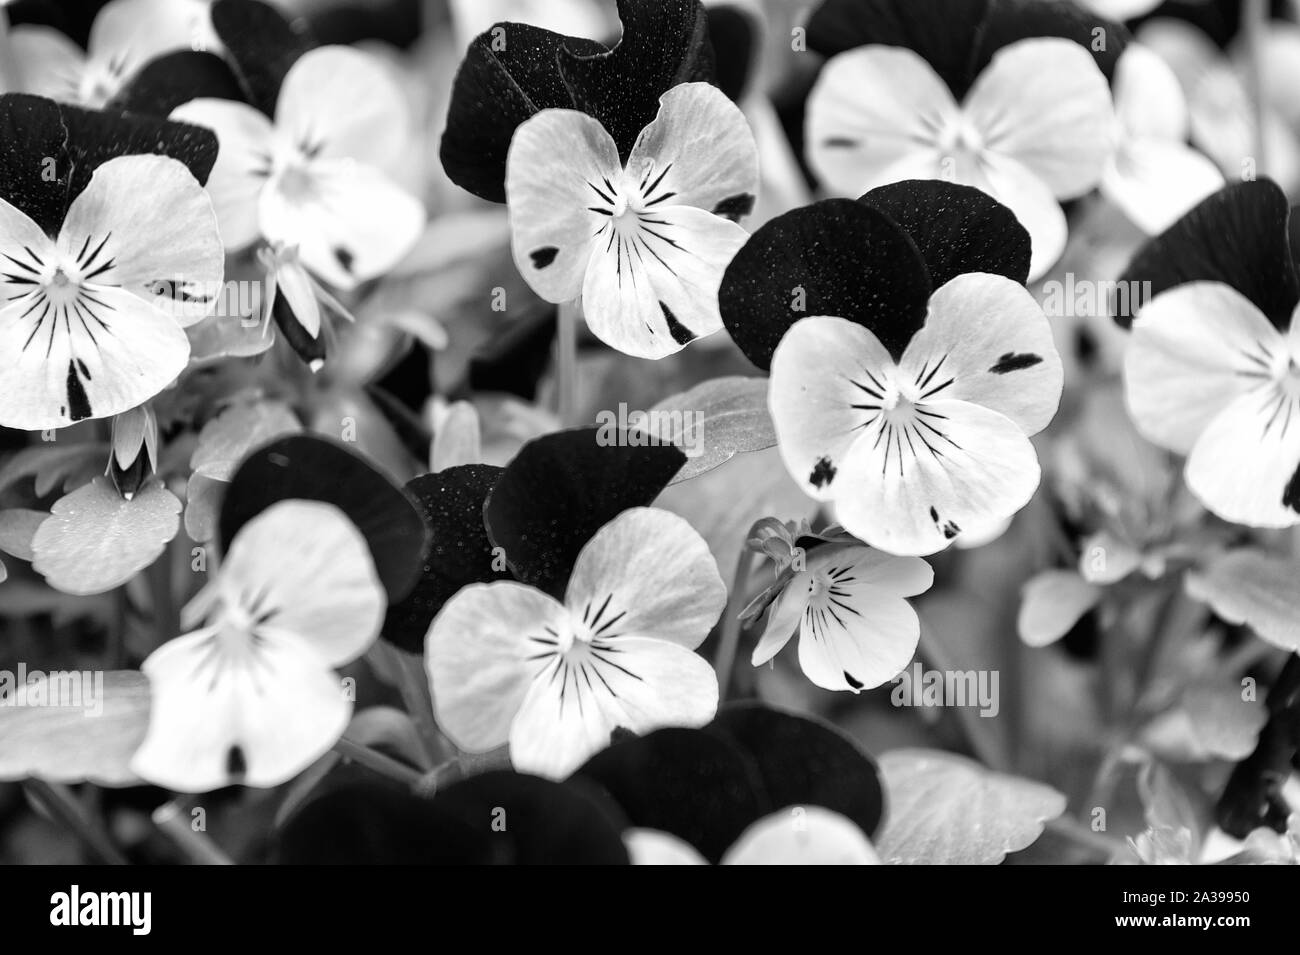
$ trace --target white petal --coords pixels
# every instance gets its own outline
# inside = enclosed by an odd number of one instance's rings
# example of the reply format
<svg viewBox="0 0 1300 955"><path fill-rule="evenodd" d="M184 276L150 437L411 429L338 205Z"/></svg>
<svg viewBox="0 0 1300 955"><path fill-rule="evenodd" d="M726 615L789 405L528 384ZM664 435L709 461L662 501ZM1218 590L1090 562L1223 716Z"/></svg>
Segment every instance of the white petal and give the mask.
<svg viewBox="0 0 1300 955"><path fill-rule="evenodd" d="M1171 67L1155 51L1136 43L1129 43L1117 62L1114 83L1114 106L1124 139L1135 137L1151 138L1172 142L1183 142L1189 134L1189 119L1187 103L1178 79Z"/></svg>
<svg viewBox="0 0 1300 955"><path fill-rule="evenodd" d="M54 243L30 217L0 197L0 309L32 290L32 282L41 270L40 263L50 263L55 255Z"/></svg>
<svg viewBox="0 0 1300 955"><path fill-rule="evenodd" d="M1261 380L1253 375L1268 373L1287 351L1281 335L1252 303L1226 284L1194 281L1160 293L1142 308L1134 322L1124 365L1125 400L1141 435L1167 449L1187 454L1211 420L1236 398Z"/></svg>
<svg viewBox="0 0 1300 955"><path fill-rule="evenodd" d="M661 358L679 351L695 339L722 329L717 295L724 270L748 237L746 232L733 222L691 206L658 207L625 226L608 217L602 230L597 234L583 285L582 306L589 327L597 337L618 350L637 357Z"/></svg>
<svg viewBox="0 0 1300 955"><path fill-rule="evenodd" d="M85 69L85 54L79 46L61 32L51 27L32 25L21 25L13 28L10 34L11 47L17 83L15 91L26 92L69 103L77 102L83 73Z"/></svg>
<svg viewBox="0 0 1300 955"><path fill-rule="evenodd" d="M320 501L289 500L277 503L246 524L235 537L219 576L220 588L228 604L238 605L251 619L260 620L259 631L283 631L299 636L326 666L337 666L356 658L370 646L378 634L387 605L368 545L359 529L337 508Z"/></svg>
<svg viewBox="0 0 1300 955"><path fill-rule="evenodd" d="M1117 132L1109 85L1089 52L1079 44L1058 37L1023 40L1001 49L978 78L964 102L963 111L982 137L984 150L1017 160L1047 185L1057 199L1075 198L1096 186L1116 145Z"/></svg>
<svg viewBox="0 0 1300 955"><path fill-rule="evenodd" d="M72 201L57 242L62 253L78 262L85 279L101 286L119 286L174 318L182 326L194 325L214 309L221 290L225 257L211 200L184 164L170 157L134 155L111 159L96 168L86 189Z"/></svg>
<svg viewBox="0 0 1300 955"><path fill-rule="evenodd" d="M990 520L1011 516L1028 502L1038 485L1040 472L1033 446L1016 423L996 412L965 401L926 401L907 426L882 426L884 415L865 430L843 463L836 512L845 528L870 545L898 555L927 555L943 549L966 527L985 527Z"/></svg>
<svg viewBox="0 0 1300 955"><path fill-rule="evenodd" d="M1031 258L1028 280L1032 282L1042 277L1060 258L1065 248L1068 236L1068 226L1063 210L1048 184L1017 159L985 151L978 164L959 165L957 177L960 182L982 189L1010 209L1029 233L1031 240Z"/></svg>
<svg viewBox="0 0 1300 955"><path fill-rule="evenodd" d="M722 201L747 197L751 205L758 189L758 154L754 136L740 109L716 87L708 83L694 82L677 85L660 97L660 109L655 119L642 131L632 149L626 166L630 173L648 183L658 183L646 198L662 203L670 200L675 205L691 205L711 212Z"/></svg>
<svg viewBox="0 0 1300 955"><path fill-rule="evenodd" d="M349 159L323 159L312 162L305 170L291 169L276 177L261 194L259 216L262 233L269 241L298 246L301 260L310 271L335 287L347 289L388 272L412 249L424 229L426 215L424 205L375 168ZM291 179L305 177L307 186L289 189Z"/></svg>
<svg viewBox="0 0 1300 955"><path fill-rule="evenodd" d="M919 54L899 47L865 46L830 58L809 95L806 127L807 159L818 176L833 193L855 197L877 185L912 178L937 178L945 151L938 141L938 132L954 126L960 111L945 83Z"/></svg>
<svg viewBox="0 0 1300 955"><path fill-rule="evenodd" d="M717 713L718 687L713 669L703 658L680 645L661 640L619 636L611 650L586 649L585 666L572 664L557 671L558 679L546 672L536 679L520 707L510 731L511 760L517 770L557 778L567 775L609 743L612 731L620 726L640 735L665 726L701 727Z"/></svg>
<svg viewBox="0 0 1300 955"><path fill-rule="evenodd" d="M266 787L283 783L314 762L336 742L347 725L352 709L339 680L301 639L283 637L265 639L246 657L221 663L215 643L230 636L208 629L172 640L151 654L142 667L151 684L152 705L147 736L131 762L133 771L156 785L180 792L204 792L234 783Z"/></svg>
<svg viewBox="0 0 1300 955"><path fill-rule="evenodd" d="M837 480L844 460L866 422L876 417L885 371L893 368L893 359L872 332L857 324L841 318L816 316L802 319L787 331L772 356L769 404L781 454L791 475L808 495L822 501L833 500L839 490Z"/></svg>
<svg viewBox="0 0 1300 955"><path fill-rule="evenodd" d="M1017 630L1023 642L1031 647L1045 647L1063 638L1085 614L1098 603L1103 593L1100 587L1086 581L1074 570L1049 570L1036 575L1024 585L1021 604L1017 619Z"/></svg>
<svg viewBox="0 0 1300 955"><path fill-rule="evenodd" d="M879 865L883 863L870 841L860 828L845 816L819 806L784 808L750 825L720 861L724 865Z"/></svg>
<svg viewBox="0 0 1300 955"><path fill-rule="evenodd" d="M726 604L727 592L707 543L685 519L662 509L639 507L626 510L601 528L579 552L564 599L575 625L580 622L605 641L623 634L660 639L694 649L706 638Z"/></svg>
<svg viewBox="0 0 1300 955"><path fill-rule="evenodd" d="M1224 180L1216 165L1204 155L1181 142L1165 141L1149 138L1137 138L1125 142L1117 152L1101 183L1102 193L1148 235L1159 235L1202 200L1223 186Z"/></svg>
<svg viewBox="0 0 1300 955"><path fill-rule="evenodd" d="M707 861L692 845L669 833L651 829L631 828L624 832L623 838L632 865L708 865Z"/></svg>
<svg viewBox="0 0 1300 955"><path fill-rule="evenodd" d="M541 663L528 660L551 649L568 625L568 616L562 604L533 588L509 581L465 587L447 602L434 620L426 637L426 660L439 728L460 748L479 753L504 744L509 738L511 724Z"/></svg>
<svg viewBox="0 0 1300 955"><path fill-rule="evenodd" d="M178 49L199 49L211 33L207 15L209 4L203 0L110 0L95 17L88 41L88 46L92 59L106 63L111 60L128 63L133 70L161 53Z"/></svg>
<svg viewBox="0 0 1300 955"><path fill-rule="evenodd" d="M318 338L321 327L321 311L314 287L308 274L299 261L281 262L275 273L276 293L284 296L296 319L312 338Z"/></svg>
<svg viewBox="0 0 1300 955"><path fill-rule="evenodd" d="M616 144L597 120L575 110L543 110L519 126L512 137L507 159L506 190L511 226L513 256L520 272L536 294L555 304L578 298L591 254L593 236L608 218L591 209L606 207L622 174Z"/></svg>
<svg viewBox="0 0 1300 955"><path fill-rule="evenodd" d="M216 99L196 99L184 104L172 111L169 118L211 129L219 140L219 153L206 185L217 214L221 237L230 251L237 251L255 242L261 236L258 198L266 185L272 162L273 130L271 123L261 112L246 104Z"/></svg>
<svg viewBox="0 0 1300 955"><path fill-rule="evenodd" d="M82 294L88 297L80 315L38 306L29 314L23 314L33 307L23 299L0 311L0 353L8 357L0 365L0 426L32 430L60 428L86 418L108 417L130 409L156 395L181 373L189 357L189 343L183 329L170 316L120 288L92 287Z"/></svg>
<svg viewBox="0 0 1300 955"><path fill-rule="evenodd" d="M369 53L344 46L322 46L304 53L293 65L285 77L276 106L275 119L277 137L298 147L309 143L316 155L325 158L348 158L385 169L407 148L410 132L410 119L406 96L377 57Z"/></svg>
<svg viewBox="0 0 1300 955"><path fill-rule="evenodd" d="M1008 416L1029 436L1043 429L1055 415L1063 387L1063 372L1048 319L1034 298L1022 285L1004 277L985 273L968 273L952 279L931 296L926 324L908 345L899 369L901 376L914 381L923 392L944 386L941 397L973 402Z"/></svg>
<svg viewBox="0 0 1300 955"><path fill-rule="evenodd" d="M1296 479L1300 464L1300 401L1275 386L1257 388L1235 399L1209 423L1193 448L1186 465L1187 486L1208 509L1225 520L1257 527L1288 527L1300 522L1300 480Z"/></svg>
<svg viewBox="0 0 1300 955"><path fill-rule="evenodd" d="M795 634L808 604L812 579L809 574L797 574L789 581L780 594L772 603L767 613L765 630L751 654L751 664L756 667L767 663L781 651Z"/></svg>

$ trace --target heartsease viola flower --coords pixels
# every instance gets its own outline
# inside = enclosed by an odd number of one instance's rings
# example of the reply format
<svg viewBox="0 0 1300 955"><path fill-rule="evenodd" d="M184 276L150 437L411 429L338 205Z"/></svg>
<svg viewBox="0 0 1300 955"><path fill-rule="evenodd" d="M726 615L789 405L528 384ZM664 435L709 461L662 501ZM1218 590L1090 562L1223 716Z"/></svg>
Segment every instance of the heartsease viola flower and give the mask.
<svg viewBox="0 0 1300 955"><path fill-rule="evenodd" d="M1295 318L1300 301L1300 285L1288 237L1289 209L1285 195L1269 180L1233 184L1214 194L1140 252L1121 281L1150 282L1154 297L1137 313L1124 362L1125 399L1139 432L1159 446L1187 456L1185 478L1189 489L1209 510L1228 521L1259 527L1287 527L1300 522L1300 322Z"/></svg>
<svg viewBox="0 0 1300 955"><path fill-rule="evenodd" d="M1032 236L1031 280L1040 277L1060 257L1067 240L1067 223L1059 202L1086 194L1098 184L1117 141L1108 81L1089 48L1071 37L1072 20L1063 20L1059 37L1050 30L1010 42L991 52L982 46L1016 27L1003 22L1018 15L1008 0L947 0L938 4L895 3L859 5L829 0L809 24L810 46L831 56L809 96L806 118L807 159L832 194L854 197L876 186L907 179L937 178L978 187L1010 208ZM954 37L969 28L980 42L971 52L968 36ZM959 64L949 62L957 49L968 58Z"/></svg>
<svg viewBox="0 0 1300 955"><path fill-rule="evenodd" d="M427 632L426 659L439 726L459 748L480 753L508 743L516 769L552 777L563 777L607 745L616 727L640 734L662 726L702 726L715 715L719 688L712 668L694 652L722 612L727 593L706 543L684 520L663 510L630 508L601 528L579 553L562 602L532 587L510 581L468 585L446 603Z"/></svg>
<svg viewBox="0 0 1300 955"><path fill-rule="evenodd" d="M161 121L110 117L24 95L0 96L0 126L8 139L0 148L0 258L0 377L0 425L29 430L59 428L87 418L109 417L140 405L171 383L187 365L190 347L184 328L202 319L212 309L222 277L224 258L212 205L200 182L184 162L166 155L120 155L141 148L176 151L205 175L215 146L207 132Z"/></svg>
<svg viewBox="0 0 1300 955"><path fill-rule="evenodd" d="M522 124L514 134L507 161L506 188L516 265L531 287L548 302L565 303L579 298L589 327L598 338L627 355L657 359L678 351L692 341L722 328L716 297L723 270L748 234L732 220L751 210L758 182L757 147L742 113L720 90L706 83L685 83L662 95L658 115L640 134L624 164L614 140L597 119L575 110L545 109Z"/></svg>
<svg viewBox="0 0 1300 955"><path fill-rule="evenodd" d="M42 95L62 102L94 108L106 106L150 59L174 50L208 50L216 45L208 18L206 0L111 0L96 15L85 51L57 29L40 25L18 25L10 33L20 91Z"/></svg>
<svg viewBox="0 0 1300 955"><path fill-rule="evenodd" d="M361 655L376 638L385 613L385 595L364 536L337 507L316 501L288 500L273 505L240 529L219 572L185 609L183 623L198 628L163 645L148 657L143 666L153 697L148 732L131 764L136 774L157 785L181 792L203 792L233 784L267 787L283 783L311 764L338 740L349 720L353 706L332 669Z"/></svg>

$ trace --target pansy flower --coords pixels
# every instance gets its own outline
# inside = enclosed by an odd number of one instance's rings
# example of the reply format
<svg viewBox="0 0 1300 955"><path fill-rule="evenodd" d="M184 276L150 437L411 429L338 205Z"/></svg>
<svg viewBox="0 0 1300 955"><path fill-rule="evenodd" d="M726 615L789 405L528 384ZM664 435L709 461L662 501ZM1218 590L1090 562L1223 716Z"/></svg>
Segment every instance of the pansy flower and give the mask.
<svg viewBox="0 0 1300 955"><path fill-rule="evenodd" d="M1068 226L1059 201L1080 197L1099 184L1117 136L1107 74L1124 43L1124 30L1065 4L1044 4L1035 0L944 0L922 4L906 0L826 0L808 22L809 48L830 57L808 99L805 140L808 160L823 183L835 194L854 196L881 184L916 178L940 178L978 187L1011 208L1032 236L1031 279L1041 276L1064 250ZM1105 31L1103 51L1095 54L1094 29Z"/></svg>
<svg viewBox="0 0 1300 955"><path fill-rule="evenodd" d="M1160 233L1192 207L1223 185L1223 177L1212 161L1186 144L1189 127L1187 104L1175 74L1159 56L1141 44L1130 44L1118 61L1114 84L1115 110L1120 129L1118 150L1112 156L1101 183L1101 191L1149 236Z"/></svg>
<svg viewBox="0 0 1300 955"><path fill-rule="evenodd" d="M813 499L834 504L838 522L862 542L890 553L912 557L940 551L965 532L978 538L1025 506L1037 487L1040 470L1030 438L1054 416L1062 389L1062 370L1046 316L1022 284L1028 268L1029 238L1010 211L976 189L930 180L884 186L857 200L824 200L771 221L755 233L728 267L720 295L723 318L734 340L756 365L771 368L769 404L782 456L791 475Z"/></svg>
<svg viewBox="0 0 1300 955"><path fill-rule="evenodd" d="M208 131L160 120L95 113L22 94L0 96L0 350L0 425L31 430L64 427L82 419L112 416L142 404L172 382L188 363L189 345L184 328L202 319L213 308L223 272L224 256L211 203L202 185L216 153L216 143Z"/></svg>
<svg viewBox="0 0 1300 955"><path fill-rule="evenodd" d="M297 774L332 746L345 729L353 709L333 669L359 656L375 639L384 615L385 595L364 537L339 509L320 502L289 500L275 504L240 529L217 576L187 605L182 622L197 629L162 645L142 665L153 691L149 730L131 765L137 775L176 791L203 792L231 784L275 786Z"/></svg>
<svg viewBox="0 0 1300 955"><path fill-rule="evenodd" d="M1208 198L1137 254L1121 281L1149 283L1153 296L1132 321L1132 337L1125 355L1124 382L1127 403L1139 432L1159 446L1186 456L1185 477L1188 487L1209 510L1226 520L1257 527L1286 527L1300 522L1300 323L1295 318L1300 286L1289 235L1290 210L1285 195L1269 179L1231 184Z"/></svg>
<svg viewBox="0 0 1300 955"><path fill-rule="evenodd" d="M508 154L506 187L515 262L532 288L547 301L562 303L580 298L587 324L596 336L624 354L659 359L722 327L716 304L722 271L748 236L731 218L749 211L758 180L756 146L742 113L719 89L703 82L676 86L661 96L659 114L641 133L624 163L614 140L596 119L575 110L544 110L517 129Z"/></svg>
<svg viewBox="0 0 1300 955"><path fill-rule="evenodd" d="M301 52L292 33L279 45L241 29L249 5L224 3L214 9L213 20L230 53L249 103L202 96L173 110L172 117L213 129L221 147L209 184L226 247L234 252L261 241L271 249L262 265L278 295L268 298L268 310L297 351L314 364L325 357L317 297L333 308L333 298L322 294L320 282L345 291L388 272L410 251L426 225L424 205L393 181L385 171L409 140L409 117L403 94L375 56L348 47L324 46ZM268 76L260 57L278 66L282 72Z"/></svg>
<svg viewBox="0 0 1300 955"><path fill-rule="evenodd" d="M215 46L206 0L111 0L96 14L85 51L60 31L43 25L20 25L13 28L10 38L21 90L76 105L99 109L109 103L149 60L174 50L205 50Z"/></svg>

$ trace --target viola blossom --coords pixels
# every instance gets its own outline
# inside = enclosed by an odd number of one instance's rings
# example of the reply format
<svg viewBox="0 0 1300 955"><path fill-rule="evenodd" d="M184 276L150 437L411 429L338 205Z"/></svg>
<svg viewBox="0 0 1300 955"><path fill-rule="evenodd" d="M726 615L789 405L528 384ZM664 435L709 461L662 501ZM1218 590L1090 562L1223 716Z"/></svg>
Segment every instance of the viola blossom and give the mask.
<svg viewBox="0 0 1300 955"><path fill-rule="evenodd" d="M147 733L132 762L132 770L151 783L181 792L203 792L233 784L267 787L285 782L316 760L338 740L350 719L352 705L333 669L361 655L377 637L387 604L384 591L362 532L334 506L315 501L287 500L273 505L240 529L217 576L184 608L183 623L198 628L163 645L147 658L142 668L150 683L153 701Z"/></svg>
<svg viewBox="0 0 1300 955"><path fill-rule="evenodd" d="M207 0L112 0L96 15L85 51L57 29L39 25L14 26L10 36L20 90L91 108L101 108L110 102L149 60L174 50L212 50L217 44L209 21Z"/></svg>
<svg viewBox="0 0 1300 955"><path fill-rule="evenodd" d="M59 192L46 206L25 182L9 182L0 199L0 351L0 426L31 430L62 428L84 419L110 417L140 405L169 385L186 366L191 350L184 328L201 320L215 305L212 290L221 286L224 257L212 205L198 180L182 161L161 155L129 155L112 157L95 168L87 183L61 214L56 207L69 192L67 180L48 184ZM39 148L53 125L69 123L79 130L84 114L62 113L51 101L11 94L3 98L0 117ZM31 160L31 177L39 181L41 159ZM65 154L51 160L71 163Z"/></svg>
<svg viewBox="0 0 1300 955"><path fill-rule="evenodd" d="M639 507L626 510L599 530L579 553L562 602L541 591L509 580L464 587L444 605L426 635L426 658L439 726L459 748L478 753L509 743L512 762L519 771L562 778L607 744L616 727L640 734L662 726L702 726L715 715L719 688L712 668L694 651L705 638L725 605L726 591L705 541L682 519L662 510Z"/></svg>
<svg viewBox="0 0 1300 955"><path fill-rule="evenodd" d="M907 179L942 179L975 186L1010 208L1032 236L1031 280L1041 277L1064 252L1068 226L1059 202L1081 196L1098 185L1117 142L1114 112L1107 80L1086 48L1070 40L1049 37L1022 40L999 49L960 100L932 65L918 53L900 46L868 45L831 56L809 97L807 109L807 159L825 186L836 195L857 196L876 186Z"/></svg>
<svg viewBox="0 0 1300 955"><path fill-rule="evenodd" d="M1114 93L1115 109L1120 129L1119 147L1108 165L1101 183L1101 192L1148 235L1158 234L1223 184L1223 176L1212 161L1186 144L1189 128L1188 108L1176 75L1157 54L1138 44L1127 46L1117 65Z"/></svg>
<svg viewBox="0 0 1300 955"><path fill-rule="evenodd" d="M1140 253L1124 277L1150 282L1155 296L1136 314L1124 365L1125 398L1139 433L1161 447L1187 456L1184 475L1188 488L1206 508L1225 520L1256 527L1288 527L1300 522L1300 323L1295 318L1300 292L1287 235L1289 209L1285 195L1269 180L1233 184L1210 197Z"/></svg>
<svg viewBox="0 0 1300 955"><path fill-rule="evenodd" d="M770 661L798 631L799 666L813 683L825 689L859 691L881 685L899 674L914 657L919 640L919 619L905 598L923 594L933 583L933 573L927 562L915 557L894 557L857 544L821 544L807 553L803 568L792 573L769 611L767 626L750 659L755 667Z"/></svg>
<svg viewBox="0 0 1300 955"><path fill-rule="evenodd" d="M624 163L614 140L597 119L575 110L547 109L526 120L514 134L507 159L506 186L515 262L530 287L547 302L566 303L579 299L588 325L597 338L625 354L658 360L723 327L716 298L723 271L748 234L733 221L751 210L758 182L757 146L742 113L719 89L702 82L679 84L661 96L658 116L641 131Z"/></svg>
<svg viewBox="0 0 1300 955"><path fill-rule="evenodd" d="M271 249L275 267L267 265L308 342L319 339L319 311L307 302L308 275L287 266L286 249L313 278L344 291L388 272L410 251L424 228L426 216L422 203L396 185L383 170L407 143L409 120L402 93L373 56L350 48L329 45L305 52L286 73L271 119L248 104L202 97L174 109L171 117L212 129L220 141L220 152L208 184L227 249L234 252L263 240Z"/></svg>

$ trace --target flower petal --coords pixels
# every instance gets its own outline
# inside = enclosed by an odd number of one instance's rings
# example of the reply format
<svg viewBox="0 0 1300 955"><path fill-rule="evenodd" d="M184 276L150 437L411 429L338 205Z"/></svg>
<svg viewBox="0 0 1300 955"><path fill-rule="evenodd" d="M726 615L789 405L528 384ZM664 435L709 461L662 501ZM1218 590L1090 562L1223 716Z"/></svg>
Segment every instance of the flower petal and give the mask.
<svg viewBox="0 0 1300 955"><path fill-rule="evenodd" d="M816 805L804 807L792 807L775 812L752 824L721 860L723 865L879 865L883 863L867 836L852 821L840 814Z"/></svg>
<svg viewBox="0 0 1300 955"><path fill-rule="evenodd" d="M204 792L234 784L268 787L283 783L311 764L338 741L353 711L338 678L323 666L318 655L301 639L280 635L261 640L255 661L236 661L215 669L213 646L227 636L211 628L170 640L147 658L142 667L151 684L152 704L148 734L131 762L134 772L158 786L181 792Z"/></svg>
<svg viewBox="0 0 1300 955"><path fill-rule="evenodd" d="M816 316L800 320L788 331L773 355L769 402L781 454L790 473L804 491L819 501L833 500L841 492L843 465L866 423L878 415L882 371L894 365L886 349L868 329L841 318Z"/></svg>
<svg viewBox="0 0 1300 955"><path fill-rule="evenodd" d="M1139 313L1125 357L1124 378L1126 401L1137 428L1146 439L1178 453L1189 453L1212 419L1238 397L1260 382L1260 375L1271 373L1275 357L1287 353L1284 339L1255 306L1235 290L1219 282L1192 282L1156 295Z"/></svg>
<svg viewBox="0 0 1300 955"><path fill-rule="evenodd" d="M1211 160L1182 142L1166 142L1148 138L1127 141L1116 154L1101 183L1102 193L1113 202L1137 225L1149 235L1159 234L1170 227L1196 205L1223 186L1223 176Z"/></svg>
<svg viewBox="0 0 1300 955"><path fill-rule="evenodd" d="M13 64L16 70L16 89L63 102L76 102L86 64L86 53L60 30L41 25L19 25L11 30L10 36Z"/></svg>
<svg viewBox="0 0 1300 955"><path fill-rule="evenodd" d="M660 639L694 649L706 638L726 604L727 592L706 541L682 518L667 511L646 507L629 508L600 529L579 553L566 593L565 603L572 617L604 640L621 641L623 635Z"/></svg>
<svg viewBox="0 0 1300 955"><path fill-rule="evenodd" d="M595 241L583 286L582 305L589 328L600 340L629 355L657 359L675 353L697 338L709 335L723 328L718 303L718 292L724 270L749 237L736 223L690 206L667 206L641 218L624 233L620 224L608 219Z"/></svg>
<svg viewBox="0 0 1300 955"><path fill-rule="evenodd" d="M807 159L818 176L834 193L855 197L873 187L900 180L940 178L945 149L939 144L939 133L956 123L959 108L943 81L923 59L912 51L896 47L868 46L835 55L824 68L808 99L806 127Z"/></svg>
<svg viewBox="0 0 1300 955"><path fill-rule="evenodd" d="M214 309L223 279L225 257L211 200L184 164L166 156L135 156L112 158L96 169L86 189L72 202L59 237L60 250L84 265L88 279L101 286L119 286L175 319L182 326L194 325Z"/></svg>
<svg viewBox="0 0 1300 955"><path fill-rule="evenodd" d="M623 836L632 865L708 865L707 861L693 846L676 836L658 830L639 828L632 828L625 831Z"/></svg>
<svg viewBox="0 0 1300 955"><path fill-rule="evenodd" d="M925 401L925 417L919 411L908 426L887 425L883 416L867 427L842 464L836 514L845 528L870 545L898 555L927 555L946 548L965 528L981 528L994 519L1011 516L1028 502L1039 484L1040 471L1034 448L1019 426L1004 415L966 401Z"/></svg>
<svg viewBox="0 0 1300 955"><path fill-rule="evenodd" d="M1116 115L1125 137L1152 138L1170 142L1183 142L1189 134L1189 116L1185 95L1173 70L1155 51L1136 43L1130 43L1117 63L1113 92Z"/></svg>
<svg viewBox="0 0 1300 955"><path fill-rule="evenodd" d="M539 663L528 661L551 646L568 625L568 614L561 604L536 589L510 581L469 585L447 601L431 625L426 639L425 656L439 728L460 748L480 753L504 744L511 737L511 725L532 685Z"/></svg>
<svg viewBox="0 0 1300 955"><path fill-rule="evenodd" d="M595 119L573 110L544 110L519 126L511 143L506 165L506 195L510 214L513 254L518 269L533 290L547 301L558 303L575 300L581 292L592 248L593 236L607 218L590 209L612 194L622 171L614 141Z"/></svg>
<svg viewBox="0 0 1300 955"><path fill-rule="evenodd" d="M1118 139L1109 86L1088 51L1077 43L1055 37L1019 41L996 52L988 68L978 77L962 109L983 138L983 149L1018 161L1046 185L1058 200L1079 196L1096 186Z"/></svg>
<svg viewBox="0 0 1300 955"><path fill-rule="evenodd" d="M661 96L658 116L639 134L626 165L635 174L647 173L659 183L654 195L667 193L674 205L690 205L734 220L748 213L754 204L759 180L757 147L751 130L740 109L710 83L693 82L675 86Z"/></svg>
<svg viewBox="0 0 1300 955"><path fill-rule="evenodd" d="M973 402L1008 416L1030 436L1045 428L1056 413L1063 387L1063 370L1054 343L1050 323L1031 294L1020 284L1000 276L972 272L954 279L933 293L927 322L909 346L900 365L900 374L926 390L951 379L952 384L942 392L943 397Z"/></svg>
<svg viewBox="0 0 1300 955"><path fill-rule="evenodd" d="M258 219L258 198L267 181L271 158L273 127L265 116L246 104L210 98L193 100L172 111L170 118L210 129L218 136L219 152L207 185L217 215L222 240L232 253L251 244L262 235Z"/></svg>
<svg viewBox="0 0 1300 955"><path fill-rule="evenodd" d="M985 191L1011 210L1030 235L1032 250L1028 277L1031 282L1039 279L1060 259L1068 238L1068 227L1064 213L1048 185L1017 159L989 152L981 156L979 163L958 164L958 177Z"/></svg>

